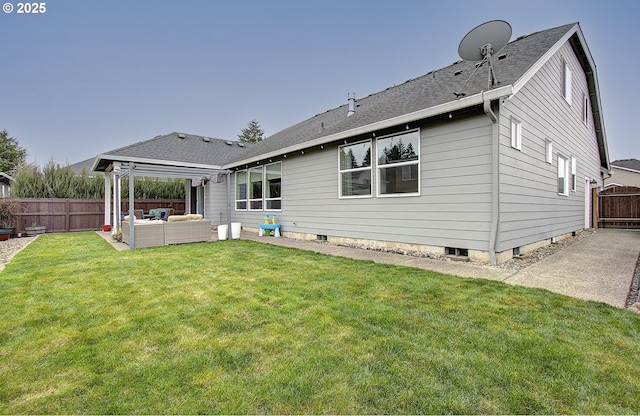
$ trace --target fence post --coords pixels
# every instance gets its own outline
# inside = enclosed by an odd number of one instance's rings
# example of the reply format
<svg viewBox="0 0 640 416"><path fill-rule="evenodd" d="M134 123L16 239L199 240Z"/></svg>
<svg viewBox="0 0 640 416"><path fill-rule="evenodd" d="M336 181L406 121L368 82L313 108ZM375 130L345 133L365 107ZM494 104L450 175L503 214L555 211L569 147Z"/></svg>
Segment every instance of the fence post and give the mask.
<svg viewBox="0 0 640 416"><path fill-rule="evenodd" d="M67 199L65 199L65 214L66 212L65 219L65 232L69 232L70 230L70 201L67 197Z"/></svg>

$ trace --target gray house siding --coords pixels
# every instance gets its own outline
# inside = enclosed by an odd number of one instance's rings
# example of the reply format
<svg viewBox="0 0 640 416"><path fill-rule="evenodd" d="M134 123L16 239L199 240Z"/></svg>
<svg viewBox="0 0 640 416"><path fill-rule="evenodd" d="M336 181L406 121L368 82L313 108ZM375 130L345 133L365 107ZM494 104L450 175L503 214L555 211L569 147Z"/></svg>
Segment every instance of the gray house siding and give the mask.
<svg viewBox="0 0 640 416"><path fill-rule="evenodd" d="M303 154L290 155L282 160L282 211L276 213L284 231L315 235L416 244L444 247L456 247L487 251L491 218L491 124L485 114L426 125L420 131L420 196L379 197L376 193L377 172L375 163L372 172L373 196L360 198L339 198L338 144L328 145ZM264 211L234 211L232 217L246 226L256 228L262 220ZM373 138L371 151L375 154L376 142ZM233 194L235 199L235 185L232 181Z"/></svg>
<svg viewBox="0 0 640 416"><path fill-rule="evenodd" d="M585 197L589 198L585 193L585 178L600 180L600 161L591 111L587 126L583 121L583 94L588 94L587 79L574 52L567 42L520 91L504 104L500 113L500 236L497 247L498 252L557 236L584 228L585 222ZM568 196L558 195L558 154L570 160L574 156L577 162L575 191L570 190ZM570 106L562 94L563 66L566 60L572 72L572 101ZM511 147L511 120L512 116L522 122L522 152ZM553 144L552 163L546 162L546 145L547 139Z"/></svg>
<svg viewBox="0 0 640 416"><path fill-rule="evenodd" d="M205 215L206 219L210 220L212 225L227 224L227 187L226 182L216 183L209 182L205 187ZM233 192L231 196L233 199Z"/></svg>
<svg viewBox="0 0 640 416"><path fill-rule="evenodd" d="M282 158L282 211L276 212L284 232L368 240L490 251L492 211L492 123L482 110L424 123L420 129L420 196L377 196L377 166L375 162L371 173L372 197L339 198L338 148L342 141L288 154ZM502 252L585 228L585 206L590 216L589 190L584 179L595 179L601 187L600 158L592 111L587 123L583 123L583 98L589 91L584 71L570 44L566 43L510 98L495 107L499 125L499 201L496 252ZM575 191L570 189L567 196L558 194L558 155L577 162ZM248 227L257 228L265 211L237 211L233 209L232 218ZM564 61L568 63L572 76L572 99L569 105L562 94ZM522 125L522 150L511 147L511 121L514 116ZM216 184L220 191L211 193L211 204L220 212L226 197L222 184ZM553 145L551 164L546 159L546 141ZM372 154L376 154L376 139L372 137ZM232 199L235 199L235 186L232 175ZM350 143L363 139L349 138Z"/></svg>

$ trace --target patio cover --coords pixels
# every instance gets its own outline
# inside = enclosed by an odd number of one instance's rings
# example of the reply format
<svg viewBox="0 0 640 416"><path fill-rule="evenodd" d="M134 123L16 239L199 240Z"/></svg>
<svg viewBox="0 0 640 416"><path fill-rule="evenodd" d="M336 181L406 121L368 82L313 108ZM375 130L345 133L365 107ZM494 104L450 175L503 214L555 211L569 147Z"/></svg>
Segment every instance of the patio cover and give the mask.
<svg viewBox="0 0 640 416"><path fill-rule="evenodd" d="M129 216L133 219L135 206L134 189L134 180L135 176L144 177L175 178L189 179L201 182L215 177L217 182L221 182L220 175L226 175L227 191L227 211L228 229L231 230L231 219L230 180L229 176L231 171L226 170L198 167L178 166L160 165L144 163L128 162L113 162L111 173L113 174L116 179L129 178ZM129 221L130 241L130 249L135 249L135 232L134 221ZM119 210L120 206L119 201L114 201L114 222L119 220L120 214ZM119 195L119 187L116 182L114 189L114 199ZM105 176L105 181L107 181L108 176Z"/></svg>
<svg viewBox="0 0 640 416"><path fill-rule="evenodd" d="M133 178L137 176L144 177L177 178L190 179L194 182L202 184L208 181L218 183L227 180L227 202L229 229L231 229L230 171L222 168L229 161L236 158L247 149L248 145L241 145L234 141L219 139L184 133L172 132L101 154L94 159L92 171L105 172L105 224L111 224L110 209L111 177L117 178L113 186L114 210L113 224L118 224L120 217L119 190L120 179L129 176L130 215L133 215L134 203L134 183ZM133 242L133 224L132 222L130 235Z"/></svg>

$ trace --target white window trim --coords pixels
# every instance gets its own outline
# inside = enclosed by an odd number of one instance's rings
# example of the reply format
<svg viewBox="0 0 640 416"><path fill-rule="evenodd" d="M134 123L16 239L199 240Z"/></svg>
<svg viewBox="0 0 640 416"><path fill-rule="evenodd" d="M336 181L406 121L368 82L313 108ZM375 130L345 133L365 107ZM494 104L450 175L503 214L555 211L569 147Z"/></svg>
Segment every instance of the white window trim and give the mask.
<svg viewBox="0 0 640 416"><path fill-rule="evenodd" d="M547 163L552 164L553 162L553 142L547 139L545 143L545 159Z"/></svg>
<svg viewBox="0 0 640 416"><path fill-rule="evenodd" d="M371 198L373 197L373 187L371 187L369 195L342 195L342 174L347 173L365 171L371 171L370 175L372 183L374 179L373 172L373 167L375 155L373 144L373 140L370 139L346 144L338 146L338 199L348 199ZM340 153L342 148L354 145L361 144L363 143L369 143L370 149L371 159L370 166L366 167L355 168L349 169L341 169L340 162Z"/></svg>
<svg viewBox="0 0 640 416"><path fill-rule="evenodd" d="M569 195L569 168L568 170L569 159L559 154L557 155L558 162L557 177L556 188L558 195L567 196ZM558 182L561 178L560 175L561 171L560 160L561 158L564 162L564 169L563 173L564 183L564 192L560 192L558 188Z"/></svg>
<svg viewBox="0 0 640 416"><path fill-rule="evenodd" d="M567 61L565 59L563 62L563 83L562 94L564 98L571 107L572 103L572 73Z"/></svg>
<svg viewBox="0 0 640 416"><path fill-rule="evenodd" d="M275 201L280 200L280 204L282 208L282 187L283 169L281 160L276 162L266 164L263 171L264 173L264 177L263 190L264 200L263 207L265 211L282 211L283 208L277 209L267 208L268 201ZM268 183L267 178L267 167L273 165L277 165L275 164L280 164L280 180L281 178L280 187L280 198L267 198L267 187Z"/></svg>
<svg viewBox="0 0 640 416"><path fill-rule="evenodd" d="M265 180L264 178L265 174L264 170L264 166L256 166L247 169L247 192L248 210L250 211L259 212L264 211L265 204L264 200L265 196L265 189L264 184ZM251 171L255 171L259 168L261 171L261 198L251 198ZM259 209L255 209L251 208L251 202L261 201L261 206Z"/></svg>
<svg viewBox="0 0 640 416"><path fill-rule="evenodd" d="M517 119L511 116L511 129L510 133L511 143L511 147L520 151L522 150L522 122Z"/></svg>
<svg viewBox="0 0 640 416"><path fill-rule="evenodd" d="M571 192L576 192L577 186L577 162L575 157L573 156L572 155L570 159L571 163L570 168L571 174L569 180L570 178L570 184Z"/></svg>
<svg viewBox="0 0 640 416"><path fill-rule="evenodd" d="M421 165L420 163L421 159L420 144L420 131L418 128L417 130L400 132L376 138L375 147L372 151L375 157L371 157L375 159L376 169L376 193L377 197L386 198L408 197L419 196L421 195L421 178L420 169ZM414 132L418 132L418 147L417 151L418 155L418 159L412 161L402 162L384 165L380 165L378 162L378 156L377 152L379 140L385 139L385 138L407 134ZM417 192L405 193L382 194L380 190L380 170L391 167L413 166L411 165L417 165L418 171L418 181Z"/></svg>
<svg viewBox="0 0 640 416"><path fill-rule="evenodd" d="M235 199L234 200L234 205L235 211L247 211L249 206L248 197L248 173L246 169L241 170L235 171L234 184L234 190L235 188L234 195ZM240 172L245 172L245 181L247 197L246 199L238 199L238 193L237 189L238 183L237 177L238 179L238 173L242 173ZM237 203L243 201L246 203L246 208L242 209L237 207Z"/></svg>

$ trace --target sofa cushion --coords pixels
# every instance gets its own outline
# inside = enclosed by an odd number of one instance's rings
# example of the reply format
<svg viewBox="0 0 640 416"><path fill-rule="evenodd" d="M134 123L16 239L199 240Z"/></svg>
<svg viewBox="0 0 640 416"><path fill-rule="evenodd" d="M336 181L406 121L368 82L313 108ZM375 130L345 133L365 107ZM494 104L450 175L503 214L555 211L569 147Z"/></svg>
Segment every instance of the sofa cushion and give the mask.
<svg viewBox="0 0 640 416"><path fill-rule="evenodd" d="M186 214L187 221L196 221L201 220L203 219L203 215L201 214Z"/></svg>
<svg viewBox="0 0 640 416"><path fill-rule="evenodd" d="M187 216L185 215L170 215L167 220L168 222L172 222L187 221Z"/></svg>

